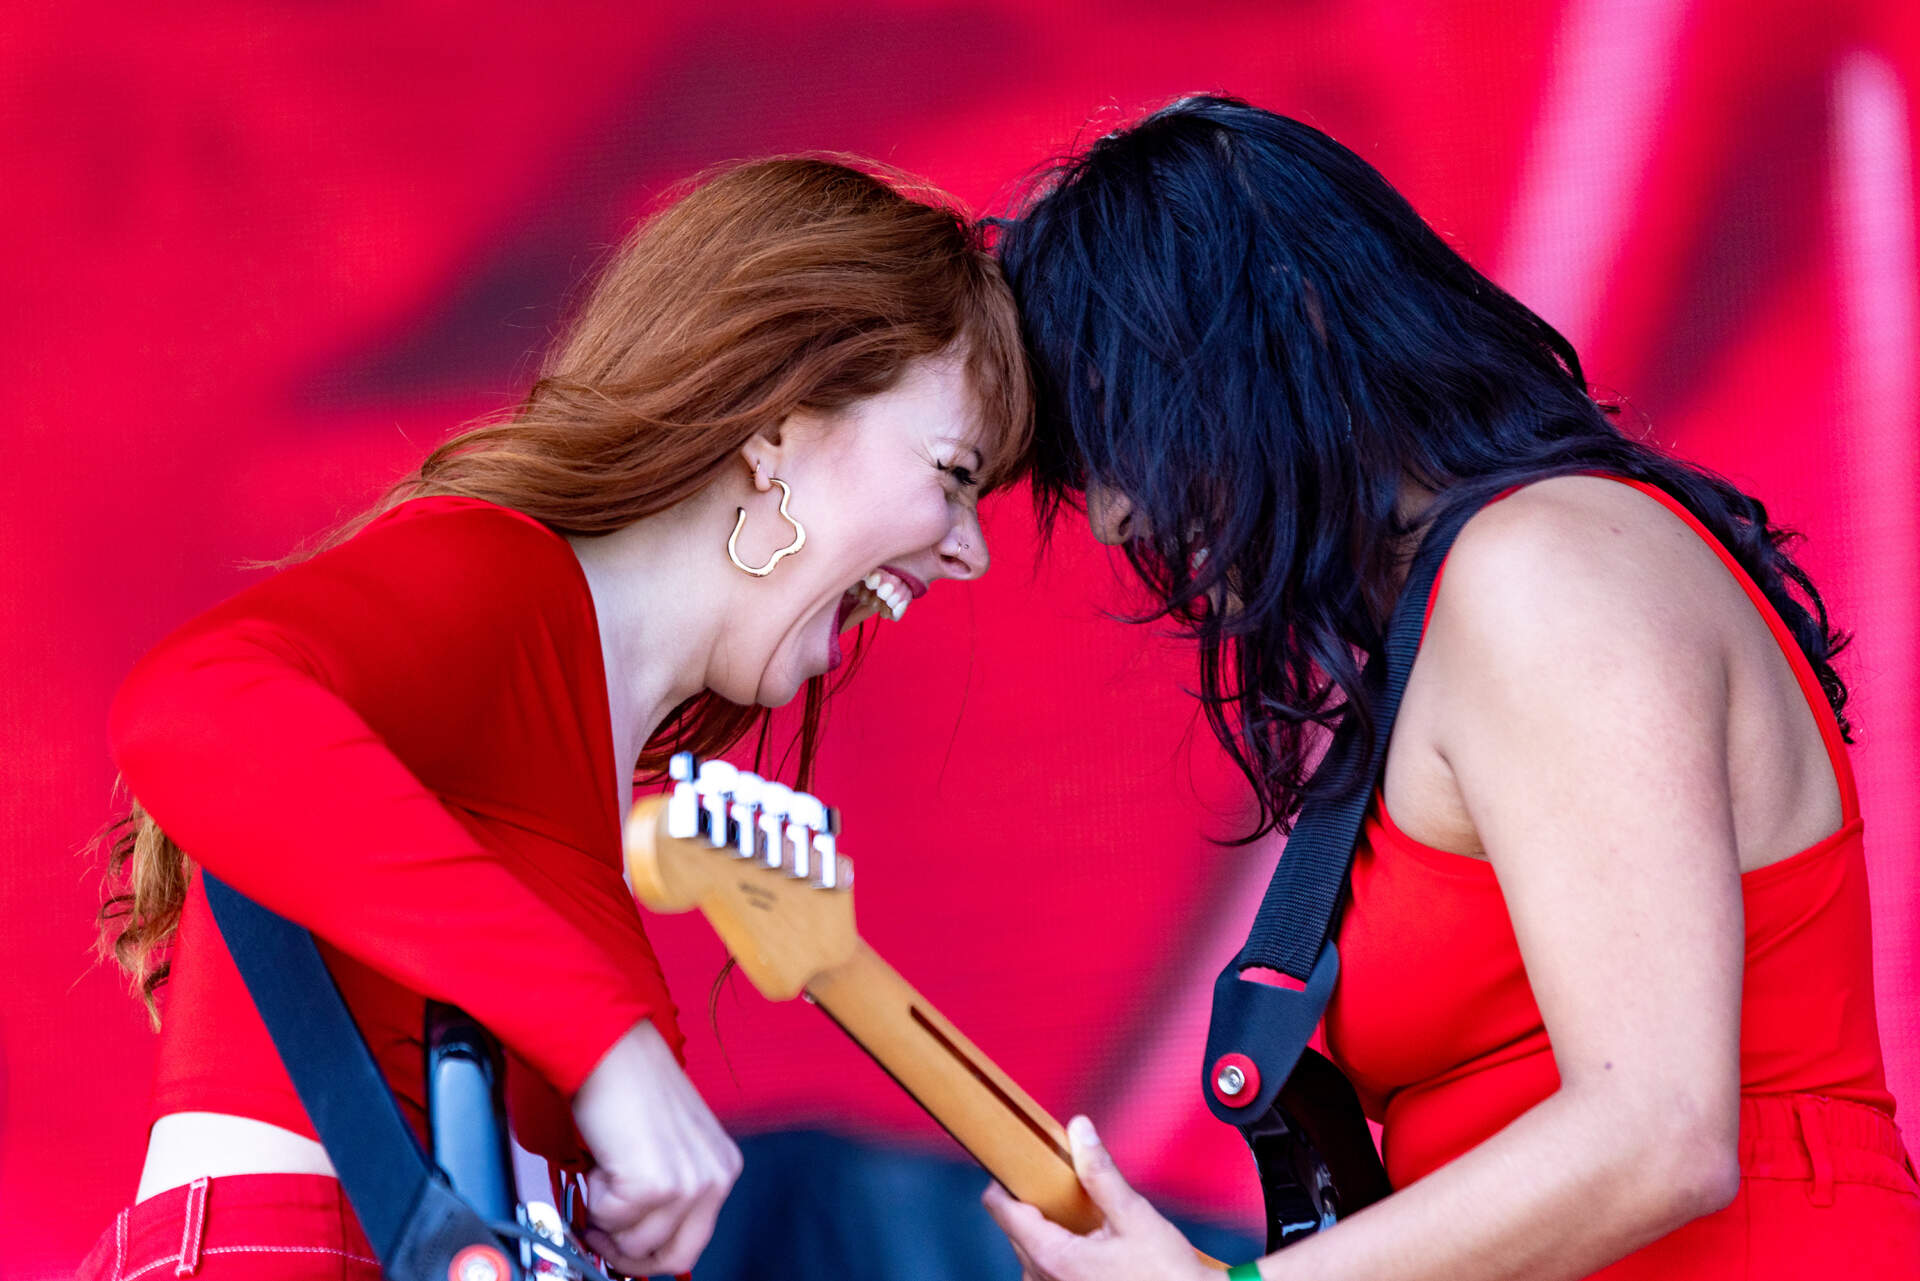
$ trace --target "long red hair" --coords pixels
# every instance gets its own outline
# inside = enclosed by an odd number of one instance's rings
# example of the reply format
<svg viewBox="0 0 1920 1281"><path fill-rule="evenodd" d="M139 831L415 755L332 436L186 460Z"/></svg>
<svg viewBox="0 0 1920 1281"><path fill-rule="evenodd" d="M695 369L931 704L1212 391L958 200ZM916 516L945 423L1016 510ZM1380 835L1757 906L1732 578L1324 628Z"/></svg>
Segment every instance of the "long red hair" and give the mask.
<svg viewBox="0 0 1920 1281"><path fill-rule="evenodd" d="M617 250L548 354L538 377L518 407L457 433L390 489L379 504L328 538L323 547L349 537L377 514L418 495L463 495L507 506L570 536L611 532L667 509L706 486L752 436L799 410L830 411L889 388L912 360L959 352L978 402L987 482L1004 482L1023 470L1031 432L1031 391L1012 297L976 228L946 197L873 166L827 157L784 157L736 165L706 176L635 229ZM170 970L165 954L185 900L189 860L130 797L127 812L101 835L116 888L100 910L101 949L126 971L158 1026L155 992ZM716 755L757 730L759 755L768 748L769 713L702 693L671 712L646 745L640 760L642 775L657 773L676 750ZM797 747L799 784L806 786L827 689L818 677L806 689Z"/></svg>

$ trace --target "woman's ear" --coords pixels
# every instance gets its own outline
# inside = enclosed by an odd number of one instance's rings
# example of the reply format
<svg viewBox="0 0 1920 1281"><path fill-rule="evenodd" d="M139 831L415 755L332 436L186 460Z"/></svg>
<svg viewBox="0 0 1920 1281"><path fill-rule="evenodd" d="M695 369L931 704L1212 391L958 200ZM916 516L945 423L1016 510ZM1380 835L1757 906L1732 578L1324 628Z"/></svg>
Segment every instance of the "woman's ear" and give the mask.
<svg viewBox="0 0 1920 1281"><path fill-rule="evenodd" d="M763 493L771 490L773 477L791 478L788 473L799 461L796 454L803 454L825 434L829 424L828 414L798 408L778 422L758 431L740 446L739 455L752 476L755 489Z"/></svg>
<svg viewBox="0 0 1920 1281"><path fill-rule="evenodd" d="M772 487L772 478L781 474L781 462L784 456L785 422L753 434L740 448L739 453L752 477L752 483L757 492L769 492Z"/></svg>

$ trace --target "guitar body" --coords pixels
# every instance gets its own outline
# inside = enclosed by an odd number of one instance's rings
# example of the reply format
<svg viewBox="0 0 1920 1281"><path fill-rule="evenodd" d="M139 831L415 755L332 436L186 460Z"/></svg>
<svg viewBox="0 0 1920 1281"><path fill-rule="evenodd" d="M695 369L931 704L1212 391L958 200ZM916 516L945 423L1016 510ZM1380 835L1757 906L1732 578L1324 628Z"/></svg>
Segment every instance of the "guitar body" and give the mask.
<svg viewBox="0 0 1920 1281"><path fill-rule="evenodd" d="M426 1100L433 1159L454 1189L491 1223L514 1222L518 1205L503 1094L504 1068L498 1043L479 1023L457 1007L429 1000L426 1010Z"/></svg>
<svg viewBox="0 0 1920 1281"><path fill-rule="evenodd" d="M1361 1106L1350 1082L1326 1058L1307 1048L1266 1114L1242 1129L1259 1171L1265 1208L1268 1251L1282 1249L1387 1196L1392 1191Z"/></svg>

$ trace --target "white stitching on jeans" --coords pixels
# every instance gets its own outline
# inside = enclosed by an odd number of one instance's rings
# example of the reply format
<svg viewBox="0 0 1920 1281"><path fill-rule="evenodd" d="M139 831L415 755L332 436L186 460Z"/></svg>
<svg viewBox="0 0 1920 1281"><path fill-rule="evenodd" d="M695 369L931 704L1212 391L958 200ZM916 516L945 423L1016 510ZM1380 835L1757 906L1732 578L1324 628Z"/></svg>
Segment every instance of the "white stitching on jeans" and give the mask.
<svg viewBox="0 0 1920 1281"><path fill-rule="evenodd" d="M126 1238L127 1225L130 1209L123 1209L116 1218L115 1226L116 1234L116 1255L112 1277L114 1281L122 1281L121 1273L125 1260Z"/></svg>
<svg viewBox="0 0 1920 1281"><path fill-rule="evenodd" d="M337 1255L351 1261L378 1266L378 1260L359 1256L343 1250L327 1247L261 1245L257 1246L230 1246L210 1247L203 1253L214 1254L256 1252L285 1253L312 1253Z"/></svg>
<svg viewBox="0 0 1920 1281"><path fill-rule="evenodd" d="M135 1279L156 1268L178 1263L178 1256L165 1256L139 1268L123 1277L119 1281L135 1281Z"/></svg>
<svg viewBox="0 0 1920 1281"><path fill-rule="evenodd" d="M276 1246L261 1245L257 1246L228 1246L208 1247L201 1252L205 1255L240 1253L291 1253L336 1255L350 1261L377 1267L379 1261L329 1247ZM116 1270L116 1281L133 1281L156 1268L178 1263L178 1256L167 1256L150 1263L120 1278Z"/></svg>
<svg viewBox="0 0 1920 1281"><path fill-rule="evenodd" d="M191 1276L198 1270L200 1259L201 1232L210 1180L206 1175L189 1183L187 1202L183 1216L183 1232L175 1273L176 1277Z"/></svg>

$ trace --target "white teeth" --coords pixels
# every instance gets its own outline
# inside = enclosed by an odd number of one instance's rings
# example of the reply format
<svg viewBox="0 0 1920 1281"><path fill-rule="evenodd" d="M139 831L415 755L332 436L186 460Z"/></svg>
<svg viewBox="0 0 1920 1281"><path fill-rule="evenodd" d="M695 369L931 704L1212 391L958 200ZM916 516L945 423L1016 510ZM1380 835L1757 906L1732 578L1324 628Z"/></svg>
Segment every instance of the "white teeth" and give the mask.
<svg viewBox="0 0 1920 1281"><path fill-rule="evenodd" d="M891 621L899 621L911 600L911 592L891 574L880 570L871 571L862 581L862 585L886 610Z"/></svg>

